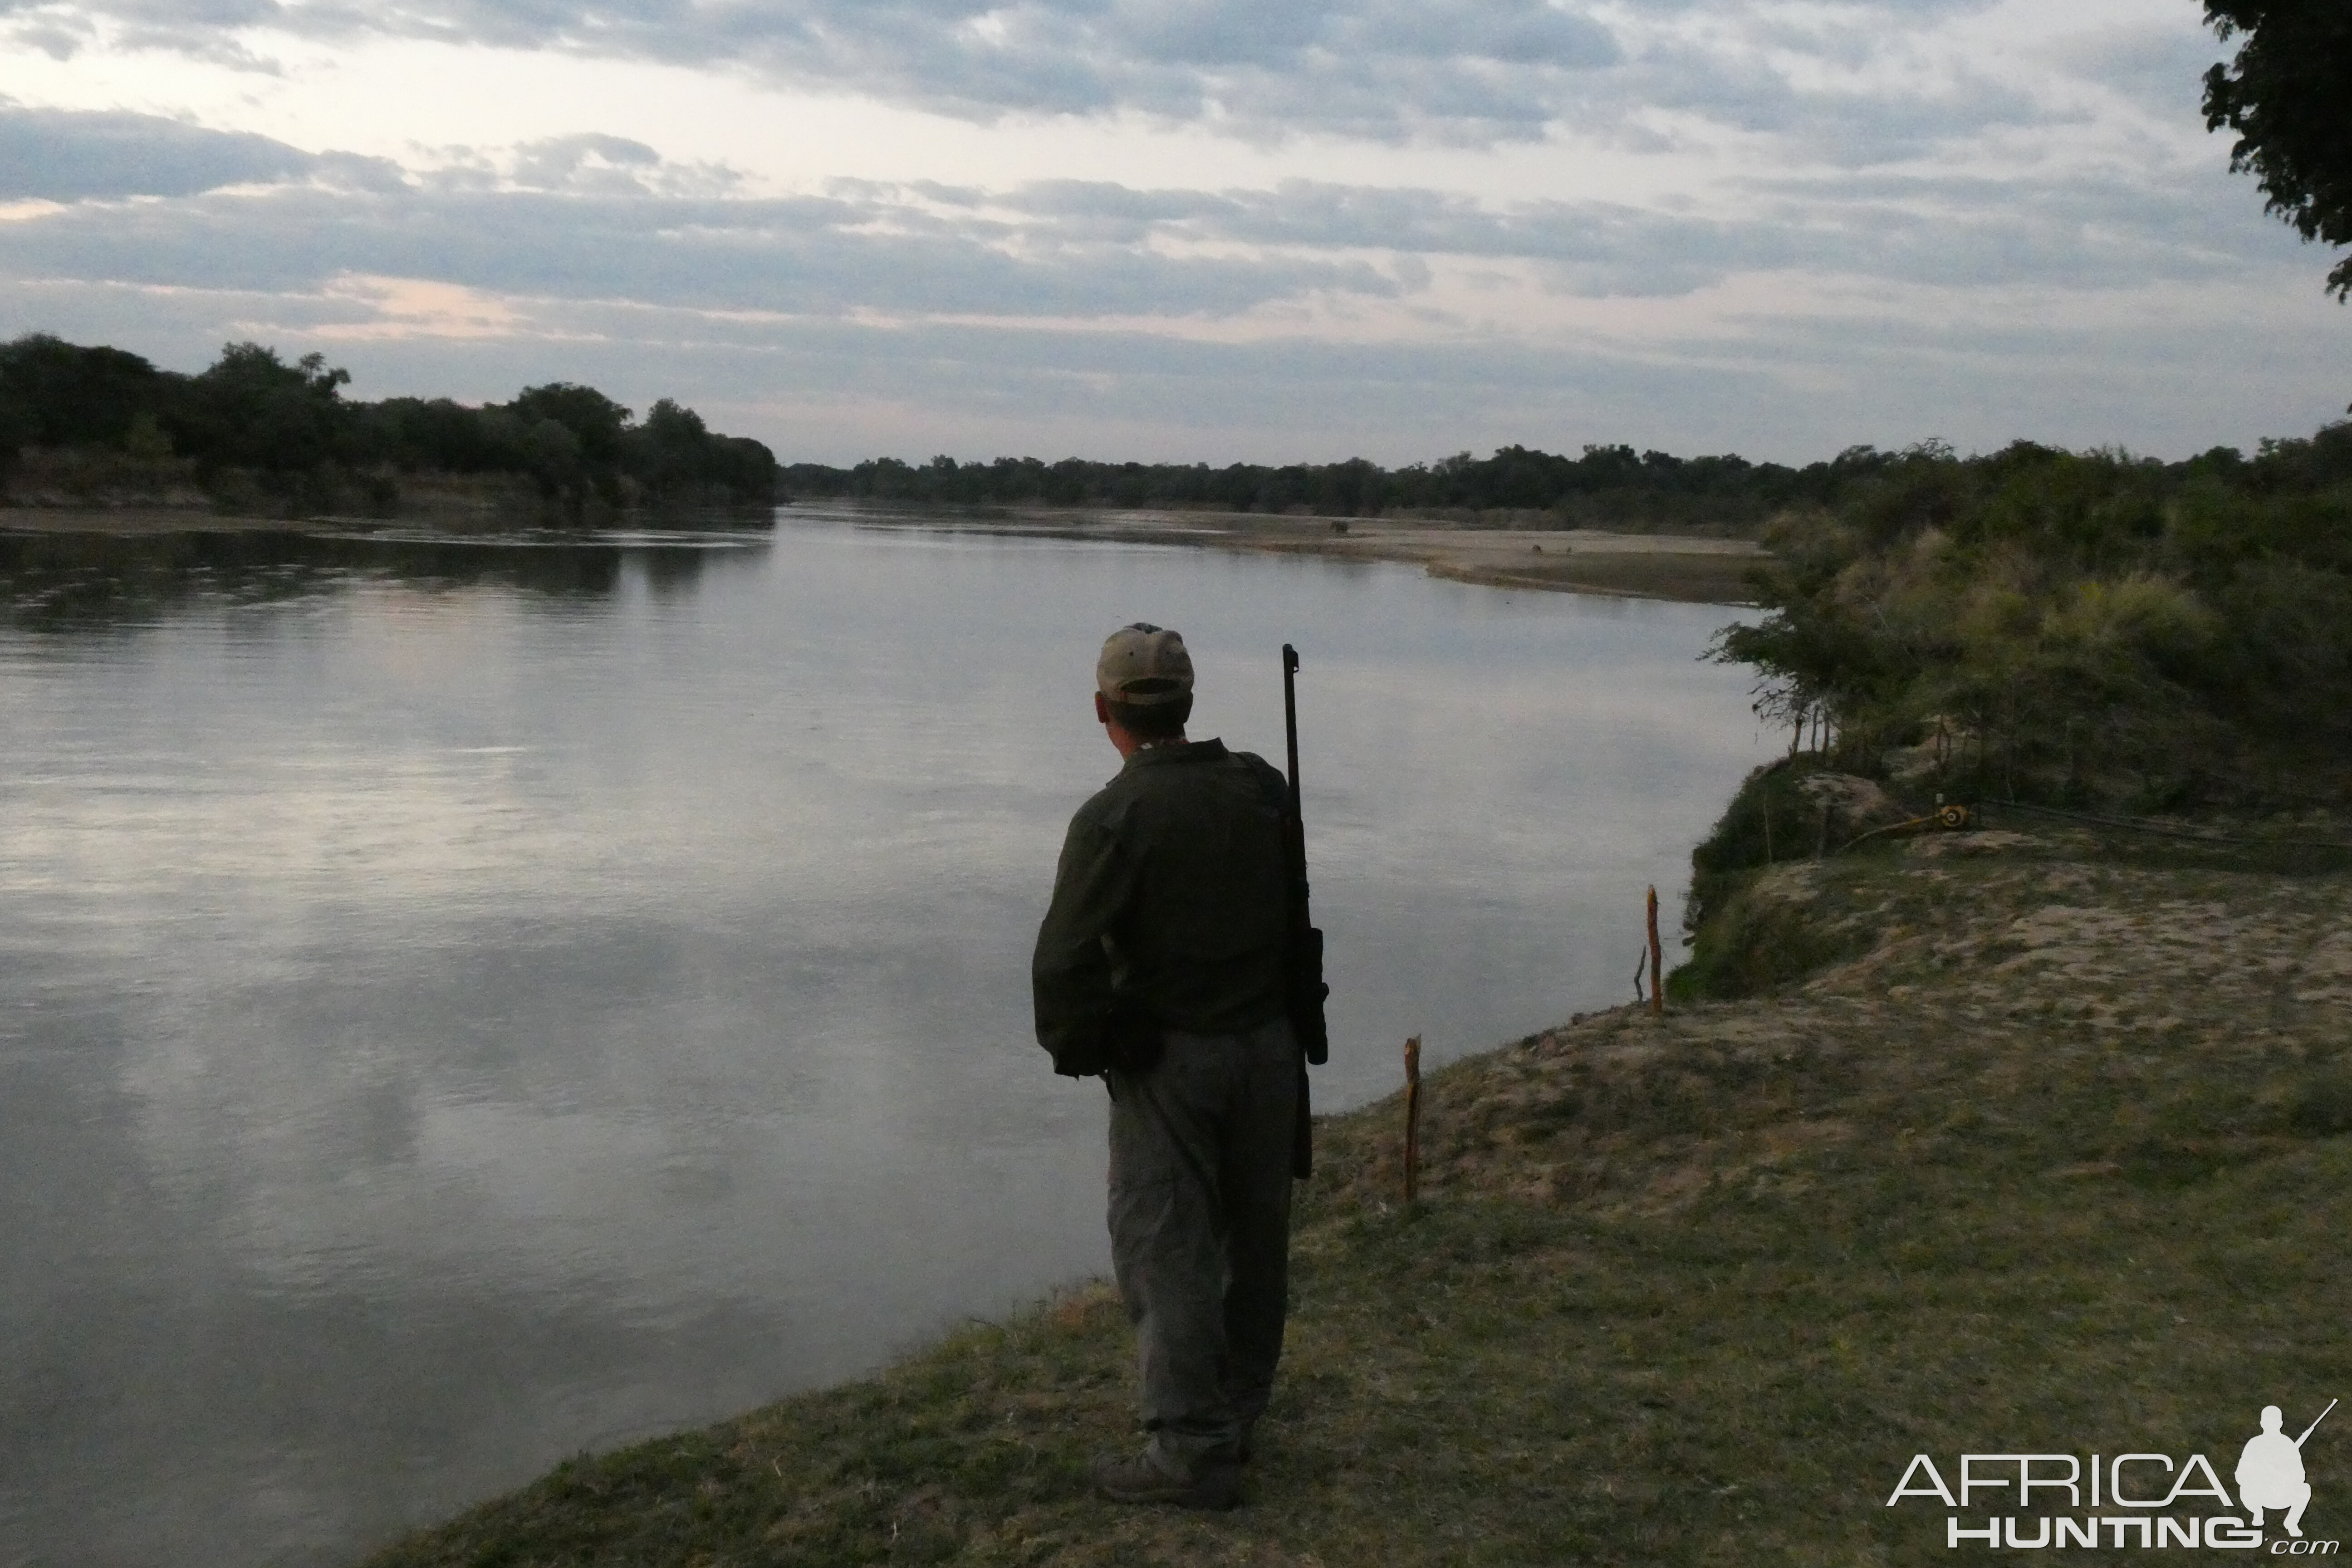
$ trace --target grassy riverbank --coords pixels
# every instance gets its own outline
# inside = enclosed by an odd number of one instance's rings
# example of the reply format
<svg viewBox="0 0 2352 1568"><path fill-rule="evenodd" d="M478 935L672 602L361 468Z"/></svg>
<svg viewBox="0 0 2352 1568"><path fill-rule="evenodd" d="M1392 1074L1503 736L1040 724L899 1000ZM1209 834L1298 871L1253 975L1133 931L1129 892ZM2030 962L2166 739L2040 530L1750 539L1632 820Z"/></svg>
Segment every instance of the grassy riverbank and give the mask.
<svg viewBox="0 0 2352 1568"><path fill-rule="evenodd" d="M806 1563L1395 1564L1909 1563L1947 1557L1940 1505L1881 1506L1915 1452L2205 1452L2224 1476L2264 1402L2300 1423L2352 1384L2352 1353L2335 1318L2352 1278L2352 858L2284 847L2246 849L2000 823L1992 830L1898 841L1766 868L1740 893L1747 912L1702 941L1805 940L1830 961L1760 996L1591 1017L1444 1069L1428 1083L1423 1203L1401 1206L1394 1100L1325 1123L1318 1178L1303 1192L1291 1348L1243 1510L1219 1519L1109 1507L1087 1495L1087 1456L1133 1441L1127 1328L1100 1289L958 1333L873 1379L796 1397L715 1426L571 1462L532 1486L383 1552L374 1566ZM2352 1438L2324 1426L2309 1447L2315 1538L2351 1535ZM2306 818L2276 836L2343 839L2347 824Z"/></svg>

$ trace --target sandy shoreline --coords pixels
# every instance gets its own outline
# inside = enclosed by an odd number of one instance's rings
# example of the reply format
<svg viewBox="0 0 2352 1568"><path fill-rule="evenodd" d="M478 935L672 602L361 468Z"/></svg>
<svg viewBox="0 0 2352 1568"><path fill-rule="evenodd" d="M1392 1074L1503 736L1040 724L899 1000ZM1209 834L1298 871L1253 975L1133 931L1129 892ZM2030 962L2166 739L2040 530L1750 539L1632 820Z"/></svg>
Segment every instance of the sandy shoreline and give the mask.
<svg viewBox="0 0 2352 1568"><path fill-rule="evenodd" d="M1010 511L994 515L887 513L825 508L830 516L854 516L869 526L1192 545L1265 552L1307 553L1343 559L1417 563L1433 575L1489 585L1730 605L1752 604L1756 595L1745 574L1770 558L1762 547L1746 540L1678 534L1632 533L1579 529L1492 528L1416 520L1352 519L1178 511ZM790 524L792 509L780 513L780 525Z"/></svg>
<svg viewBox="0 0 2352 1568"><path fill-rule="evenodd" d="M1751 604L1755 596L1744 575L1769 556L1751 541L1714 537L1554 529L1492 528L1415 520L1318 518L1184 511L1012 510L982 515L818 502L778 509L777 525L789 528L796 515L856 521L861 525L1021 536L1109 540L1420 563L1433 575L1487 585L1721 604ZM135 536L192 531L261 531L306 533L439 527L456 536L481 531L481 521L453 528L445 520L327 518L295 520L244 518L177 508L0 508L0 531Z"/></svg>
<svg viewBox="0 0 2352 1568"><path fill-rule="evenodd" d="M303 533L341 531L352 526L352 520L322 519L296 520L244 518L189 508L160 507L93 507L89 508L0 507L0 531L115 535L124 536L202 531L262 531Z"/></svg>

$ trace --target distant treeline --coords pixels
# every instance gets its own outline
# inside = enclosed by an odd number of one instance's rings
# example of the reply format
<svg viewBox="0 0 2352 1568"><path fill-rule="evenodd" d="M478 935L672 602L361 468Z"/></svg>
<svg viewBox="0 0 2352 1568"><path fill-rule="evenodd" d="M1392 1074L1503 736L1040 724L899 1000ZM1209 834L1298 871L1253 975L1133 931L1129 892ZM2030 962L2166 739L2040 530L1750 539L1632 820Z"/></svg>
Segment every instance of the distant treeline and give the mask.
<svg viewBox="0 0 2352 1568"><path fill-rule="evenodd" d="M777 496L776 462L761 442L712 433L695 411L663 398L638 423L629 410L592 387L562 382L526 388L509 402L473 407L445 398L393 397L370 404L342 397L350 375L312 353L289 365L274 350L253 342L229 343L212 366L193 376L158 368L142 356L114 348L78 346L42 333L0 344L0 484L58 473L91 487L157 485L159 475L179 477L203 494L261 500L297 511L357 502L381 510L397 502L403 478L425 475L526 479L544 500L577 510L587 505L767 503Z"/></svg>
<svg viewBox="0 0 2352 1568"><path fill-rule="evenodd" d="M1955 795L2153 809L2224 803L2352 802L2352 424L2333 424L2309 438L2265 440L2251 459L2228 447L2176 465L2021 443L1967 460L1923 448L1885 468L1835 508L1786 512L1764 531L1775 559L1759 579L1769 618L1725 631L1719 652L1760 672L1759 712L1790 727L1792 748L1824 735L1834 765L1881 777L1921 771Z"/></svg>
<svg viewBox="0 0 2352 1568"><path fill-rule="evenodd" d="M1570 522L1622 521L1667 526L1746 527L1794 505L1830 505L1857 479L1896 459L1864 447L1798 468L1727 455L1689 458L1622 446L1587 446L1576 458L1513 445L1482 459L1466 453L1390 469L1361 458L1327 464L1256 465L1154 464L1003 458L985 463L962 463L943 455L918 467L891 458L868 460L850 468L796 463L782 470L782 483L793 494L973 506L1017 504L1189 509L1364 518L1391 512L1543 511Z"/></svg>
<svg viewBox="0 0 2352 1568"><path fill-rule="evenodd" d="M967 506L1025 504L1186 509L1361 518L1387 513L1548 513L1562 524L1620 523L1748 531L1783 512L1836 509L1925 463L1959 469L1992 459L1958 459L1940 442L1895 451L1860 446L1800 468L1746 459L1735 454L1686 458L1625 446L1586 446L1575 458L1515 445L1480 459L1468 453L1389 469L1360 458L1328 464L1210 466L1001 458L986 463L962 463L943 455L919 466L893 458L870 459L849 468L796 463L782 469L781 482L791 494ZM2179 465L2153 465L2153 471L2179 478L2245 461L2237 450L2224 447Z"/></svg>

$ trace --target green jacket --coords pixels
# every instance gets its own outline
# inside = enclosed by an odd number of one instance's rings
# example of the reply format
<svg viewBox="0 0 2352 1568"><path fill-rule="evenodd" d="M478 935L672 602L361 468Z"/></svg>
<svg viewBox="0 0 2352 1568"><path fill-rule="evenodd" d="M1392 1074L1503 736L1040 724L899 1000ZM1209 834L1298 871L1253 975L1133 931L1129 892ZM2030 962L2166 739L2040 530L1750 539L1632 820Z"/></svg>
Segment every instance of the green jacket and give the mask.
<svg viewBox="0 0 2352 1568"><path fill-rule="evenodd" d="M1279 772L1253 753L1234 753L1214 739L1141 749L1074 816L1059 861L1052 900L1039 932L1032 970L1036 1036L1066 1074L1096 1071L1115 1005L1139 1011L1159 1028L1216 1034L1250 1028L1284 1014L1287 878L1283 833L1285 783Z"/></svg>

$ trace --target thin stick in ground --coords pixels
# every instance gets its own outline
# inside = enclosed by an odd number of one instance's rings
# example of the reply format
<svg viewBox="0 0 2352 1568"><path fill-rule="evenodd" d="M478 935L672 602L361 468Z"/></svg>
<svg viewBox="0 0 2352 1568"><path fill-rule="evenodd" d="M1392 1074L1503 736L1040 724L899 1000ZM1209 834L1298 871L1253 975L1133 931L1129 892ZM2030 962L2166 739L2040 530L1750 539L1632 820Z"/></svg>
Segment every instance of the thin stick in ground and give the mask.
<svg viewBox="0 0 2352 1568"><path fill-rule="evenodd" d="M1658 926L1658 898L1654 885L1648 888L1646 913L1650 990L1649 1005L1652 1016L1663 1016L1663 976L1661 945Z"/></svg>
<svg viewBox="0 0 2352 1568"><path fill-rule="evenodd" d="M1406 1116L1403 1165L1403 1200L1409 1205L1416 1200L1420 1110L1420 1062L1421 1037L1410 1037L1404 1047L1406 1086L1405 1107Z"/></svg>

